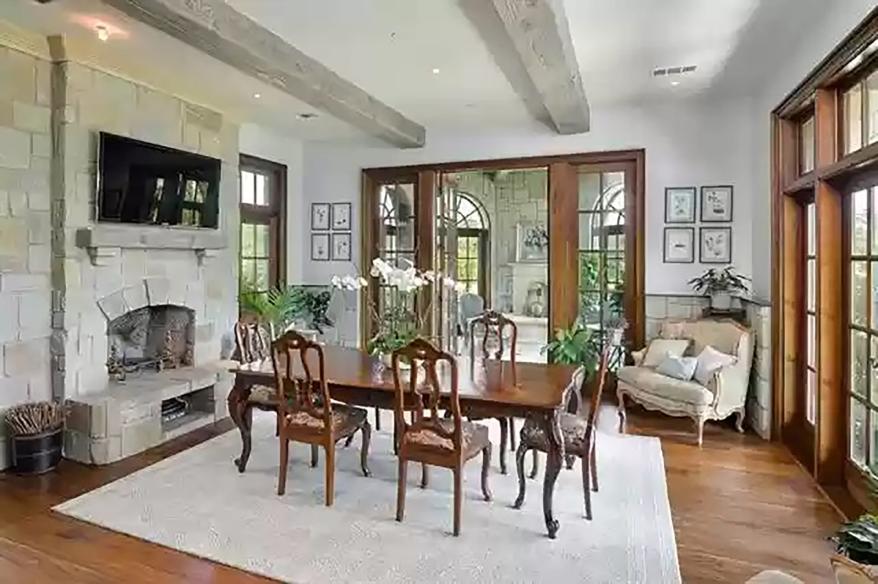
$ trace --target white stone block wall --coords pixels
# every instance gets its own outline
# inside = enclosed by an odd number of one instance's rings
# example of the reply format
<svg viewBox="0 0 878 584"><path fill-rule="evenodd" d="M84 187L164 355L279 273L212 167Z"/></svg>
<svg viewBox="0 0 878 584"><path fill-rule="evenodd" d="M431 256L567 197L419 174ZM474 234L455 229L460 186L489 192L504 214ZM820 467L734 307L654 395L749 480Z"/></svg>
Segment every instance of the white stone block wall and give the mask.
<svg viewBox="0 0 878 584"><path fill-rule="evenodd" d="M49 63L32 56L0 46L0 413L11 405L51 398L49 346L51 333L51 292L50 279L51 251L50 186L51 144ZM5 426L0 418L0 470L8 465L8 446L5 434Z"/></svg>
<svg viewBox="0 0 878 584"><path fill-rule="evenodd" d="M56 240L56 254L53 269L61 297L54 356L56 365L55 394L68 398L97 393L107 388L107 315L100 305L113 305L112 313L165 302L193 309L196 327L195 364L219 359L224 346L228 354L232 327L237 316L238 176L238 127L219 113L77 63L64 63L55 70L56 85L63 87L63 103L56 104L65 112L59 130L63 140L62 161L63 185L58 185L54 196L62 223L54 227L64 238ZM107 132L222 159L220 229L229 245L202 261L192 249L171 249L101 248L100 262L93 262L87 250L77 245L76 231L96 226L97 201L96 184L99 131ZM137 244L139 227L131 225L132 245ZM159 299L147 300L149 281Z"/></svg>

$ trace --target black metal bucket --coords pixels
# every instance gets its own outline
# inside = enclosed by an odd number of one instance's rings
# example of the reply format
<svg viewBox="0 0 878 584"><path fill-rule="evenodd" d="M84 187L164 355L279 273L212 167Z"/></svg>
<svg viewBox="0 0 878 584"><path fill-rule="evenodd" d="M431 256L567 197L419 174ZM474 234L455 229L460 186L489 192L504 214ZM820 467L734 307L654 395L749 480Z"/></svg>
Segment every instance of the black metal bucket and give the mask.
<svg viewBox="0 0 878 584"><path fill-rule="evenodd" d="M41 474L53 470L61 460L63 440L63 427L39 434L24 436L12 436L12 457L13 471L18 474L25 475Z"/></svg>

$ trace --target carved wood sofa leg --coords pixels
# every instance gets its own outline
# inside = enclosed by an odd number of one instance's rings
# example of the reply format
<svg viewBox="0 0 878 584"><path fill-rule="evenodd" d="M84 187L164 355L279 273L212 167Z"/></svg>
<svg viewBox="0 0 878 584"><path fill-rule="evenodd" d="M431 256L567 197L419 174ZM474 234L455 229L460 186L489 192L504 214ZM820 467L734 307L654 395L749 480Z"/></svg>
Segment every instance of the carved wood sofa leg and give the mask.
<svg viewBox="0 0 878 584"><path fill-rule="evenodd" d="M745 408L740 408L736 413L736 428L739 433L744 433L744 429L743 425L745 417Z"/></svg>
<svg viewBox="0 0 878 584"><path fill-rule="evenodd" d="M619 433L623 434L626 433L626 419L625 394L620 385L617 389L617 394L618 408L617 410L619 418Z"/></svg>
<svg viewBox="0 0 878 584"><path fill-rule="evenodd" d="M707 418L699 417L694 419L695 421L695 426L697 438L697 445L701 448L703 441L703 428Z"/></svg>

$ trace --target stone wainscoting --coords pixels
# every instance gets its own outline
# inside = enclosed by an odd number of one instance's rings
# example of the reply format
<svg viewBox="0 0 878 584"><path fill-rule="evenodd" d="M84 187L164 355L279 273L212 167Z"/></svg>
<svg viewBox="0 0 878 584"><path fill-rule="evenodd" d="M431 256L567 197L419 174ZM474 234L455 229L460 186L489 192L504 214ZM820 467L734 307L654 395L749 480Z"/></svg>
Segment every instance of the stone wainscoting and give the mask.
<svg viewBox="0 0 878 584"><path fill-rule="evenodd" d="M758 435L765 439L771 439L771 418L772 396L771 373L771 305L756 299L735 299L736 306L744 310L746 315L746 324L754 332L754 359L751 370L751 379L747 404L747 423ZM709 299L701 296L669 295L647 295L645 304L646 322L646 338L651 339L657 336L662 321L666 319L693 319L702 317L709 305Z"/></svg>

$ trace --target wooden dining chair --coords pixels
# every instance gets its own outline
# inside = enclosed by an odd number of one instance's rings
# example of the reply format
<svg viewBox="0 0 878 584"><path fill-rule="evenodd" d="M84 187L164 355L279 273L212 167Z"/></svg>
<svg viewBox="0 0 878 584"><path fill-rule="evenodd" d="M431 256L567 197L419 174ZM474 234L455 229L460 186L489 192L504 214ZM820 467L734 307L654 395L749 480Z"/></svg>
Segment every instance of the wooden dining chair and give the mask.
<svg viewBox="0 0 878 584"><path fill-rule="evenodd" d="M592 520L591 491L598 492L598 482L596 458L596 426L600 409L600 405L607 374L609 356L611 348L607 346L601 354L599 367L587 412L570 413L566 412L559 414L560 432L564 442L564 451L567 456L575 456L581 458L582 480L584 493L585 515L587 519ZM528 450L548 452L548 438L543 427L533 419L527 419L521 431L519 444L516 454L516 461L519 484L519 493L513 507L520 508L525 499L525 485L524 460ZM581 393L586 377L585 367L580 367L574 373L570 383L565 390L564 403L569 404L569 399L578 398ZM556 469L550 461L546 469L546 473L559 471L561 461L557 461Z"/></svg>
<svg viewBox="0 0 878 584"><path fill-rule="evenodd" d="M288 331L272 344L272 357L277 383L278 410L280 415L280 461L278 487L278 495L284 495L287 475L289 441L295 441L312 445L312 468L316 463L316 447L323 446L326 455L325 482L325 506L332 506L334 497L335 455L336 443L360 431L362 438L360 465L364 475L369 477L368 458L371 430L365 409L332 402L326 381L324 353L320 345L295 331ZM316 356L317 374L316 379L312 371L314 360L309 361L309 354ZM296 375L294 365L298 362L301 366L302 375Z"/></svg>
<svg viewBox="0 0 878 584"><path fill-rule="evenodd" d="M271 357L270 336L265 328L259 323L240 320L235 324L234 331L236 347L234 356L240 363L245 364L258 362ZM263 385L256 385L251 388L243 414L249 421L252 416L252 411L254 407L263 411L277 412L276 392L274 388ZM278 430L280 425L278 421Z"/></svg>
<svg viewBox="0 0 878 584"><path fill-rule="evenodd" d="M481 489L486 502L492 499L488 479L492 447L486 427L463 419L459 399L457 362L453 356L438 349L424 339L417 339L393 353L392 364L395 389L394 409L396 426L399 432L397 518L400 522L404 519L408 462L422 462L422 487L426 486L427 464L451 469L454 479L453 535L459 535L463 492L463 467L467 461L482 453ZM443 395L438 367L447 368L448 393ZM441 396L447 399L450 417L439 416ZM400 363L405 358L411 365L410 371L401 371ZM405 414L412 411L412 423L406 421Z"/></svg>
<svg viewBox="0 0 878 584"><path fill-rule="evenodd" d="M476 335L477 329L481 331L480 350L480 358L484 360L502 360L506 347L506 338L509 340L509 360L514 366L516 358L517 328L515 322L499 312L493 310L489 310L469 320L467 332L467 341L470 347L470 363L476 363ZM494 415L489 406L479 406L465 409L464 414L469 420L480 420L490 418L497 418L500 426L500 445L499 449L500 469L502 474L507 474L506 453L508 442L510 451L516 451L515 418ZM537 453L534 451L534 462L533 477L536 473L537 463ZM492 348L488 344L490 339L496 339L496 346ZM508 330L508 337L503 334Z"/></svg>

